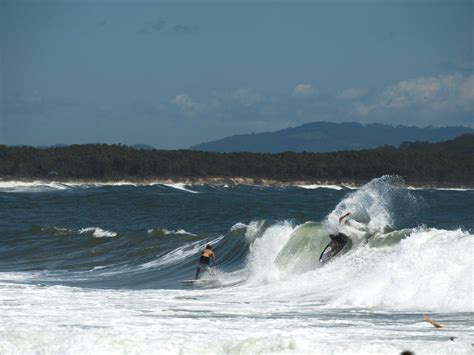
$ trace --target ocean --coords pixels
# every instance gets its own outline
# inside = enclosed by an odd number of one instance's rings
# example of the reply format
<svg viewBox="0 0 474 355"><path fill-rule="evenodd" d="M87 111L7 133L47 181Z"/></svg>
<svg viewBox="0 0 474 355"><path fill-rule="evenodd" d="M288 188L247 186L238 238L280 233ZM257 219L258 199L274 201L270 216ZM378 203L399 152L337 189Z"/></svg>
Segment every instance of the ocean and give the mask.
<svg viewBox="0 0 474 355"><path fill-rule="evenodd" d="M267 354L398 354L405 350L420 354L472 354L474 350L474 221L473 216L474 190L411 189L397 176L384 176L356 189L334 186L273 187L192 185L149 183L77 183L0 181L0 354ZM342 231L351 239L350 248L323 264L318 262L329 232ZM201 251L208 243L214 247L217 263L214 274L204 273L200 282L193 284L182 282L193 278ZM445 326L439 330L423 320L425 314ZM346 223L338 224L338 216L351 211Z"/></svg>

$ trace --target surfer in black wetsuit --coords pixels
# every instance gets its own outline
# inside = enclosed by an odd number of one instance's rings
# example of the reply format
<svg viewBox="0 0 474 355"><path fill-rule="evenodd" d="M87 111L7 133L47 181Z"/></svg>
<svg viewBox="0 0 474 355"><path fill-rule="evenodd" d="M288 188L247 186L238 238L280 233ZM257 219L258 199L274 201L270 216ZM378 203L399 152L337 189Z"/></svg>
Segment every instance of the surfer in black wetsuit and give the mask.
<svg viewBox="0 0 474 355"><path fill-rule="evenodd" d="M341 233L336 233L338 234L330 234L329 237L331 238L331 242L330 245L332 246L336 246L336 244L345 244L346 240L347 242L347 237L345 234ZM347 217L351 215L351 212L347 212L347 213L340 217L339 218L339 223L341 224L343 220Z"/></svg>
<svg viewBox="0 0 474 355"><path fill-rule="evenodd" d="M210 262L212 258L213 266L215 266L215 254L212 249L212 245L207 245L203 251L202 251L198 267L196 271L195 277L196 281L199 277L199 275L202 267L205 271L210 269Z"/></svg>
<svg viewBox="0 0 474 355"><path fill-rule="evenodd" d="M325 247L319 259L320 263L325 263L342 250L348 241L350 239L344 234L340 232L336 234L328 234L331 240L329 244ZM338 218L340 223L348 216L352 214L349 212Z"/></svg>

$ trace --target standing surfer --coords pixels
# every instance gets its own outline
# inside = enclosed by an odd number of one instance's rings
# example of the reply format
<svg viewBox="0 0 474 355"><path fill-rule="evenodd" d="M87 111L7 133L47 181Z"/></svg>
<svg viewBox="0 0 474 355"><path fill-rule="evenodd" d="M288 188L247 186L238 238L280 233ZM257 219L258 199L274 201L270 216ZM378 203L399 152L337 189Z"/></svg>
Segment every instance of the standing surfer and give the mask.
<svg viewBox="0 0 474 355"><path fill-rule="evenodd" d="M212 245L207 245L201 254L198 267L196 271L195 277L196 281L199 277L199 275L202 267L205 271L210 271L210 262L212 258L213 266L215 266L215 254L212 249Z"/></svg>

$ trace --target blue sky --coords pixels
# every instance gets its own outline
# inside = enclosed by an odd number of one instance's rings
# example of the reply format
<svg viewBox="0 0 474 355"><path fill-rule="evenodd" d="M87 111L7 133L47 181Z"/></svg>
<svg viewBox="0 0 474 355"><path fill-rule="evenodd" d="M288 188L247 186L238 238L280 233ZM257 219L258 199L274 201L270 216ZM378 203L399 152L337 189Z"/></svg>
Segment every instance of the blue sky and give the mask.
<svg viewBox="0 0 474 355"><path fill-rule="evenodd" d="M315 121L382 123L427 126L463 125L473 127L474 98L473 1L270 1L165 1L59 0L0 0L0 99L0 143L42 145L102 142L131 144L144 143L165 149L180 148L234 134L270 131Z"/></svg>

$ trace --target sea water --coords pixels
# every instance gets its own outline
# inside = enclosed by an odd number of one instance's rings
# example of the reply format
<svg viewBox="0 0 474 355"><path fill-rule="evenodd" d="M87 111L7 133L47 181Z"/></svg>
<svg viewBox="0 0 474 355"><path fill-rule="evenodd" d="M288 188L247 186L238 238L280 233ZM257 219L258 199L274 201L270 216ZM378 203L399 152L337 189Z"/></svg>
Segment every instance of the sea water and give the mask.
<svg viewBox="0 0 474 355"><path fill-rule="evenodd" d="M318 354L396 354L408 349L418 354L474 353L473 218L474 190L409 189L396 177L382 177L354 191L336 186L286 187L178 185L117 183L85 184L33 182L0 182L0 354L78 354L93 353L116 354L140 353L197 354L299 353ZM361 234L354 233L352 249L319 267L301 272L284 272L274 261L296 228L306 221L318 222L329 231L340 228L336 218L347 211L352 212L351 218ZM217 255L216 275L203 274L202 282L192 286L181 281L193 279L201 249L211 243ZM425 313L445 327L439 330L423 321Z"/></svg>

